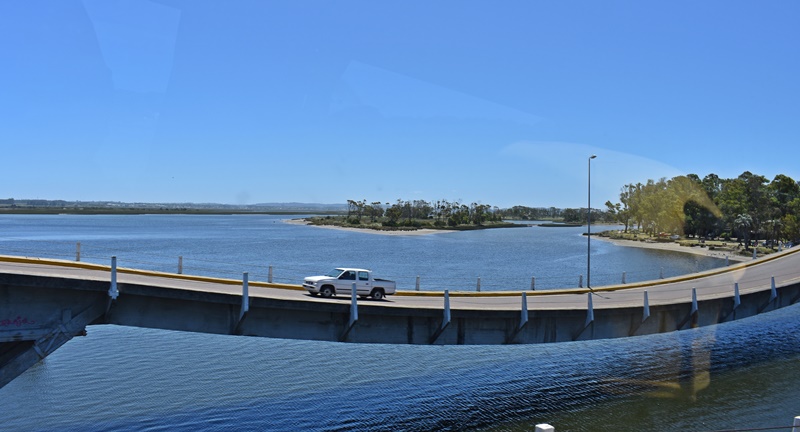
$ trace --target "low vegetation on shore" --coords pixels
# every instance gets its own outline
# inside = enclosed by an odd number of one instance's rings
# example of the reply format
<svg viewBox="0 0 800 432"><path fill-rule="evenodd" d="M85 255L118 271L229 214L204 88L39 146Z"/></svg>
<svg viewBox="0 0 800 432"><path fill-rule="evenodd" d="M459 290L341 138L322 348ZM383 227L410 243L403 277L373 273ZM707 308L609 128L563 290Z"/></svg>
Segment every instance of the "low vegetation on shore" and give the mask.
<svg viewBox="0 0 800 432"><path fill-rule="evenodd" d="M306 219L313 225L326 225L343 227L391 231L405 230L410 231L421 229L456 230L469 230L493 228L520 227L524 225L503 221L503 216L499 209L490 205L474 203L467 205L457 201L453 202L442 200L431 203L423 200L406 201L400 200L393 204L387 203L348 200L347 215L314 217Z"/></svg>

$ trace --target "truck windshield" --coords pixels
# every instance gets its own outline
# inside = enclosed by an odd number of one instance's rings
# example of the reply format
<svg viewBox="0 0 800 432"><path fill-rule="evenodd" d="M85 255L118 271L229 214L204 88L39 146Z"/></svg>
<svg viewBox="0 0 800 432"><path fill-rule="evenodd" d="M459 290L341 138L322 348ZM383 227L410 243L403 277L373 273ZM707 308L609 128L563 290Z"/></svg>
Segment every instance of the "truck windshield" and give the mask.
<svg viewBox="0 0 800 432"><path fill-rule="evenodd" d="M343 271L343 269L334 269L326 274L326 276L336 278L340 277L339 276Z"/></svg>

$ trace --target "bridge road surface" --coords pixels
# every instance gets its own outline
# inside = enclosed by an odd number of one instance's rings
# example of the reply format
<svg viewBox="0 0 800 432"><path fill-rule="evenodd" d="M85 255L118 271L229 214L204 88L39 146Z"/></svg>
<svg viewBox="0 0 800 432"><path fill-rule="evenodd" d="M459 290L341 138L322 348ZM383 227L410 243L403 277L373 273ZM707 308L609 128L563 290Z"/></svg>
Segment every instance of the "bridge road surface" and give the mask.
<svg viewBox="0 0 800 432"><path fill-rule="evenodd" d="M593 306L594 310L643 306L644 291L648 291L648 300L651 307L670 304L692 303L692 290L696 289L697 301L733 297L734 284L738 282L740 295L771 289L771 277L777 287L800 283L800 248L794 248L755 260L705 272L659 280L621 285L593 287ZM242 281L132 270L119 268L117 278L118 285L130 284L162 287L179 290L237 295L242 295ZM48 259L37 263L35 259L18 262L8 261L0 257L0 274L12 274L110 282L110 267L87 265L66 261L55 264ZM521 291L471 292L466 290L450 292L450 310L520 310ZM529 311L546 310L586 310L588 302L585 295L590 289L572 289L527 291ZM267 284L249 281L249 297L301 301L314 304L329 303L350 303L349 293L328 299L311 296L298 285ZM399 291L397 295L389 296L383 301L361 300L358 307L406 308L443 310L443 293L439 291ZM124 297L124 287L120 295Z"/></svg>

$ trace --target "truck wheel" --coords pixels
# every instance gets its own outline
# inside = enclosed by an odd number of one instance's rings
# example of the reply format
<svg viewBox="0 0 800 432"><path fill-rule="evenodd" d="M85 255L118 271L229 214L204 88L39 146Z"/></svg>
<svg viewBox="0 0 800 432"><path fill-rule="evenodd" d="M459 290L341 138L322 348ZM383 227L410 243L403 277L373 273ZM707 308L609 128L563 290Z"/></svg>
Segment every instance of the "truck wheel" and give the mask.
<svg viewBox="0 0 800 432"><path fill-rule="evenodd" d="M374 289L371 294L371 297L375 300L382 300L384 297L384 293L382 289Z"/></svg>
<svg viewBox="0 0 800 432"><path fill-rule="evenodd" d="M320 295L325 298L329 298L333 296L334 295L334 291L332 287L328 285L324 286L320 289Z"/></svg>

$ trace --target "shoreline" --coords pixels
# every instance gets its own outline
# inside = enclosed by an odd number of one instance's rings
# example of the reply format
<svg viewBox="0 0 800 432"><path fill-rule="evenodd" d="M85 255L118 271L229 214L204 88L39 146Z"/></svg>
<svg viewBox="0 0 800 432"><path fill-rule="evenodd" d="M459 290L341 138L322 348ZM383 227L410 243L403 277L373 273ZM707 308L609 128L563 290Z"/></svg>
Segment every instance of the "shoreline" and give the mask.
<svg viewBox="0 0 800 432"><path fill-rule="evenodd" d="M731 261L739 262L750 261L752 258L747 257L735 254L729 251L711 250L707 248L697 247L690 247L682 246L677 243L664 243L652 242L652 243L634 240L620 239L615 239L592 235L593 239L599 239L619 246L670 251L678 252L723 259L727 258Z"/></svg>
<svg viewBox="0 0 800 432"><path fill-rule="evenodd" d="M728 258L731 262L743 262L751 260L751 258L735 254L729 251L711 250L707 248L682 246L677 243L671 242L672 243L644 242L635 240L615 239L593 235L592 238L608 242L618 246L670 251L722 259ZM332 225L314 225L304 219L284 219L283 222L295 225L302 225L320 228L389 236L420 236L436 234L459 232L455 230L439 230L426 228L414 230L398 230L394 231L360 228L344 227Z"/></svg>
<svg viewBox="0 0 800 432"><path fill-rule="evenodd" d="M363 228L344 227L332 225L314 225L304 219L284 219L283 222L295 225L302 225L314 227L354 232L391 236L419 236L435 234L458 232L457 230L445 230L429 229L425 228L412 230L378 230Z"/></svg>

